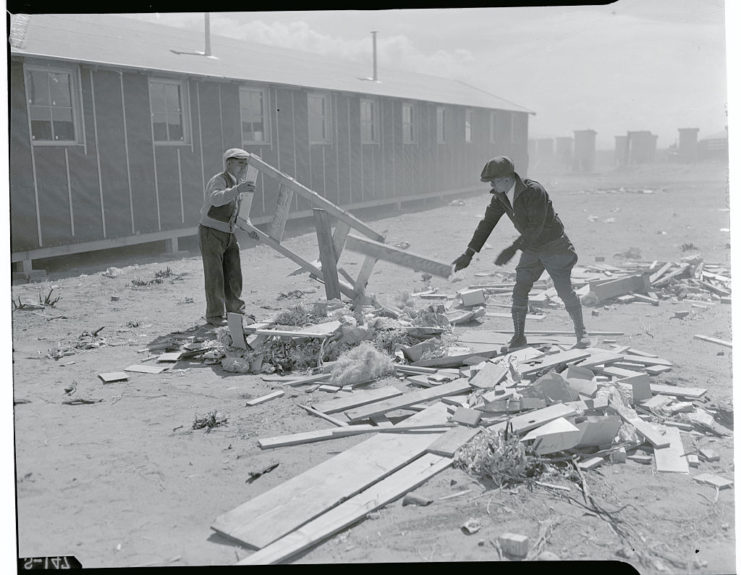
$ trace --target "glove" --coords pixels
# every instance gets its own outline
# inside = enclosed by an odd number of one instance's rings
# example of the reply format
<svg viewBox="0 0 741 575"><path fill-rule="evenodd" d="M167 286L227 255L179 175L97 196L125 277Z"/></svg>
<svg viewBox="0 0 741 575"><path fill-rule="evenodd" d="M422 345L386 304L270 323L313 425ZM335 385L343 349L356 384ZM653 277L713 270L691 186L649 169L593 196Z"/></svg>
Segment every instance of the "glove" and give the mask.
<svg viewBox="0 0 741 575"><path fill-rule="evenodd" d="M472 257L474 253L470 248L467 248L466 252L454 260L452 263L456 272L469 266Z"/></svg>
<svg viewBox="0 0 741 575"><path fill-rule="evenodd" d="M510 261L517 251L517 246L511 245L500 252L495 261L495 263L498 267L504 265Z"/></svg>
<svg viewBox="0 0 741 575"><path fill-rule="evenodd" d="M248 237L256 241L260 241L260 236L253 230L251 230L247 232Z"/></svg>

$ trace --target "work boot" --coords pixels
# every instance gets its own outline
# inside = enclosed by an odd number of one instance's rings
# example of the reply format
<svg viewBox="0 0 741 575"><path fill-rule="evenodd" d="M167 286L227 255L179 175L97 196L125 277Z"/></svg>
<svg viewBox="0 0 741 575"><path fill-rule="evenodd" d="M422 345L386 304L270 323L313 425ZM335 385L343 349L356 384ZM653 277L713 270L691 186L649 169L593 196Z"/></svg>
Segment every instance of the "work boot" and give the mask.
<svg viewBox="0 0 741 575"><path fill-rule="evenodd" d="M512 306L511 310L514 329L514 334L507 347L509 351L527 346L527 341L524 333L526 316L528 308L525 306Z"/></svg>
<svg viewBox="0 0 741 575"><path fill-rule="evenodd" d="M575 347L580 349L584 349L590 347L591 343L590 339L588 338L586 329L584 325L582 310L581 304L577 304L576 306L566 308L572 320L577 341Z"/></svg>

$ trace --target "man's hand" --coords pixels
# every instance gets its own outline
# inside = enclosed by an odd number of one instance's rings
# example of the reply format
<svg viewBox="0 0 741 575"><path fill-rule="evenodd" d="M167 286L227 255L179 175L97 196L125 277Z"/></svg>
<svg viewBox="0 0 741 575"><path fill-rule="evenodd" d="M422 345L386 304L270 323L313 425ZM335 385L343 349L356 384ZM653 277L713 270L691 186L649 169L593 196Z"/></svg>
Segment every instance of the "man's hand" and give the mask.
<svg viewBox="0 0 741 575"><path fill-rule="evenodd" d="M239 184L239 193L253 193L257 190L256 189L254 182L250 181L246 181Z"/></svg>
<svg viewBox="0 0 741 575"><path fill-rule="evenodd" d="M472 257L474 252L468 248L465 253L464 253L453 261L452 263L456 272L469 266Z"/></svg>
<svg viewBox="0 0 741 575"><path fill-rule="evenodd" d="M249 230L247 233L248 237L256 241L260 241L260 236L253 230Z"/></svg>
<svg viewBox="0 0 741 575"><path fill-rule="evenodd" d="M495 260L495 265L500 266L504 265L507 263L513 258L516 253L517 249L513 244L501 251Z"/></svg>

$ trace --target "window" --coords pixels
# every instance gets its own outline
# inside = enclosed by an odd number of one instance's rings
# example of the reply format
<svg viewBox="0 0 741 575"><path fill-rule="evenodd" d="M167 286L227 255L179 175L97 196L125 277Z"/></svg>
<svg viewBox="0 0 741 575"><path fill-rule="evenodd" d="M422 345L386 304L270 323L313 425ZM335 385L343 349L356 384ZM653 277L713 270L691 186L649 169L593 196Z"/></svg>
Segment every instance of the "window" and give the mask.
<svg viewBox="0 0 741 575"><path fill-rule="evenodd" d="M496 121L495 112L491 110L490 114L489 131L489 143L496 143Z"/></svg>
<svg viewBox="0 0 741 575"><path fill-rule="evenodd" d="M31 138L34 144L75 144L82 142L81 113L77 72L76 68L70 67L25 65L25 70L27 102L31 128Z"/></svg>
<svg viewBox="0 0 741 575"><path fill-rule="evenodd" d="M378 143L379 139L378 118L378 112L377 101L364 99L360 101L360 115L361 137L361 143L367 144L372 143Z"/></svg>
<svg viewBox="0 0 741 575"><path fill-rule="evenodd" d="M172 79L157 79L151 78L149 84L150 104L154 141L161 144L174 143L187 143L189 135L187 120L187 87L186 82Z"/></svg>
<svg viewBox="0 0 741 575"><path fill-rule="evenodd" d="M466 108L465 113L464 128L464 132L465 142L470 143L472 138L471 139L472 127L472 111Z"/></svg>
<svg viewBox="0 0 741 575"><path fill-rule="evenodd" d="M308 95L308 112L309 144L323 144L331 142L331 137L329 95L314 93Z"/></svg>
<svg viewBox="0 0 741 575"><path fill-rule="evenodd" d="M402 105L402 129L403 143L409 144L416 142L415 117L413 104L406 103Z"/></svg>
<svg viewBox="0 0 741 575"><path fill-rule="evenodd" d="M269 128L268 99L266 90L259 88L249 88L241 87L239 92L242 141L245 144L264 144L269 143L269 136L270 132Z"/></svg>
<svg viewBox="0 0 741 575"><path fill-rule="evenodd" d="M439 106L436 110L436 139L438 144L443 144L446 140L446 108Z"/></svg>

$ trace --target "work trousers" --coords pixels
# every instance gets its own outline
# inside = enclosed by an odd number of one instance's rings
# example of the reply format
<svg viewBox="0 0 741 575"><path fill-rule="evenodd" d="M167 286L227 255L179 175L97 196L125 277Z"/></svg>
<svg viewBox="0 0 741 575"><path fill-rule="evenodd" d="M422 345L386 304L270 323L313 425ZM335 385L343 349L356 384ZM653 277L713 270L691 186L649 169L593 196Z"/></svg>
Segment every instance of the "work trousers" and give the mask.
<svg viewBox="0 0 741 575"><path fill-rule="evenodd" d="M580 302L571 285L571 272L578 259L577 255L573 246L565 235L560 238L549 243L536 250L523 250L516 269L516 280L513 295L512 306L527 308L529 293L533 285L541 276L546 270L552 279L558 295L568 309L580 306Z"/></svg>
<svg viewBox="0 0 741 575"><path fill-rule="evenodd" d="M220 231L200 224L199 229L199 245L203 261L206 302L206 320L212 320L224 317L224 308L228 312L243 313L245 304L241 298L242 286L242 277L239 247L235 234Z"/></svg>

